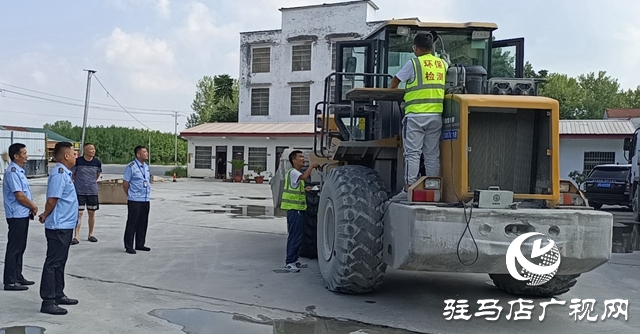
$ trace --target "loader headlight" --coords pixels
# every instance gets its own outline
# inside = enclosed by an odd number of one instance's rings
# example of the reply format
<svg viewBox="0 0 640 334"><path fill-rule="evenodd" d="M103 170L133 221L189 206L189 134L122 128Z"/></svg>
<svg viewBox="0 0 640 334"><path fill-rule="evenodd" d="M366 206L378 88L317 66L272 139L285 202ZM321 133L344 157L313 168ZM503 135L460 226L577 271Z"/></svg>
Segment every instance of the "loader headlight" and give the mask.
<svg viewBox="0 0 640 334"><path fill-rule="evenodd" d="M570 184L565 182L561 182L560 185L560 192L562 193L566 193L570 192Z"/></svg>
<svg viewBox="0 0 640 334"><path fill-rule="evenodd" d="M424 189L432 190L436 190L440 189L440 180L438 179L426 179L424 182Z"/></svg>

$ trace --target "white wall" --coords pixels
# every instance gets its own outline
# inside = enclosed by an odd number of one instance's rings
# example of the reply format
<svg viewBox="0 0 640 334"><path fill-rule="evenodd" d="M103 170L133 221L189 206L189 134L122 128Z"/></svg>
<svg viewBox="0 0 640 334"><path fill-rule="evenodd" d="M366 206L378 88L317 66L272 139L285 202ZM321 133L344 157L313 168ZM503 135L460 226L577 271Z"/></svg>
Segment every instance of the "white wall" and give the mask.
<svg viewBox="0 0 640 334"><path fill-rule="evenodd" d="M615 152L616 163L625 164L627 163L624 157L623 147L624 139L564 139L560 138L560 175L561 179L569 179L569 173L575 170L582 171L584 164L584 152L594 151L603 152Z"/></svg>
<svg viewBox="0 0 640 334"><path fill-rule="evenodd" d="M374 30L380 24L367 22L372 7L365 2L342 6L333 6L292 9L282 11L282 30L277 30L242 33L240 46L239 111L239 122L313 122L314 108L316 103L323 100L324 90L324 80L332 71L332 41L362 39ZM311 71L292 71L292 46L305 41L288 41L289 38L306 38L311 44ZM290 94L292 86L311 86L310 97L309 115L290 116ZM251 116L251 88L270 88L269 116ZM271 46L271 64L269 73L251 73L251 48Z"/></svg>
<svg viewBox="0 0 640 334"><path fill-rule="evenodd" d="M244 146L244 159L247 164L249 160L249 147L267 147L267 167L266 171L275 174L276 148L280 146L284 147L304 149L312 149L313 145L313 136L308 137L287 137L283 138L269 137L269 140L264 137L228 137L224 139L220 137L187 137L188 141L188 152L190 156L190 160L188 164L188 173L189 177L215 177L216 159L215 161L216 146L227 146L227 162L232 161L233 146ZM195 169L195 146L212 146L212 169ZM231 163L227 163L227 175L232 169ZM245 167L243 174L249 172L248 167Z"/></svg>

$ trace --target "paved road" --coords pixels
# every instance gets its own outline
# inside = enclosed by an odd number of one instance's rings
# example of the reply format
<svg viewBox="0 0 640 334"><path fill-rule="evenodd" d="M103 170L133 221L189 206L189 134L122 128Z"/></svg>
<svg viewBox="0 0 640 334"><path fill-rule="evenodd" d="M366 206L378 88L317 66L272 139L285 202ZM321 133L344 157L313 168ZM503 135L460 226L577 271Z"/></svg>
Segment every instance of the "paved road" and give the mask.
<svg viewBox="0 0 640 334"><path fill-rule="evenodd" d="M122 238L127 214L125 205L103 205L97 215L96 232L99 243L86 242L86 218L82 227L80 244L72 246L66 269L66 294L80 300L80 305L68 307L69 315L58 317L39 313L39 279L46 249L42 226L35 222L30 225L29 238L24 264L25 277L38 282L26 292L0 292L4 308L0 315L1 326L31 325L46 328L46 333L194 333L294 333L317 334L342 333L405 333L375 326L380 325L423 333L633 333L640 327L640 297L638 269L640 253L614 254L608 263L579 277L577 285L567 293L555 298L565 305L548 305L543 322L539 320L542 310L540 303L549 302L550 298L534 299L530 320L516 320L514 312L521 310L516 302L512 311L510 303L518 299L495 288L486 274L424 273L388 269L380 292L355 296L332 293L325 289L316 260L307 260L309 267L296 274L279 273L284 260L287 231L286 220L273 212L268 185L226 183L202 180L181 179L177 182L161 182L153 185L151 212L147 245L153 250L132 255L124 253ZM479 311L478 300L497 299L501 310L499 321L486 320L482 317L474 317L469 320L446 320L444 300L468 300L471 314ZM617 298L629 299L628 318L601 320L605 301ZM588 318L571 315L574 300L594 299L595 305ZM43 208L45 180L36 180L33 187L37 203ZM0 249L4 250L6 239L6 224L0 224ZM341 319L355 320L366 324L338 321ZM348 325L349 331L334 328ZM590 321L592 315L598 315L597 321Z"/></svg>

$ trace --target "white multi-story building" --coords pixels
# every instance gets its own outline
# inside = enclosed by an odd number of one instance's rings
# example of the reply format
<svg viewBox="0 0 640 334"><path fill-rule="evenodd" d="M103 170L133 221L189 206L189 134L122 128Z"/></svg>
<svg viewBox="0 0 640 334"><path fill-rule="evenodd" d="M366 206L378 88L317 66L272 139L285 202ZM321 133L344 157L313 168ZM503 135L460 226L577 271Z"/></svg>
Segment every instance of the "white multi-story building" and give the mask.
<svg viewBox="0 0 640 334"><path fill-rule="evenodd" d="M227 177L232 170L228 162L234 159L243 159L248 165L242 173L248 173L258 166L263 170L274 174L278 165L277 160L281 152L288 148L311 149L313 145L313 133L314 107L316 103L323 100L325 78L336 69L336 56L335 41L360 40L382 25L384 21L373 21L375 11L379 8L371 1L351 1L347 2L287 8L281 8L283 26L278 30L257 31L240 33L239 123L204 124L181 132L181 136L189 140L189 153L188 174L193 177Z"/></svg>
<svg viewBox="0 0 640 334"><path fill-rule="evenodd" d="M358 40L364 38L382 23L373 21L373 15L378 8L372 1L352 1L348 2L279 9L282 13L282 29L276 30L247 32L241 33L239 92L239 122L312 122L315 103L323 100L324 88L324 79L335 70L336 58L335 41Z"/></svg>

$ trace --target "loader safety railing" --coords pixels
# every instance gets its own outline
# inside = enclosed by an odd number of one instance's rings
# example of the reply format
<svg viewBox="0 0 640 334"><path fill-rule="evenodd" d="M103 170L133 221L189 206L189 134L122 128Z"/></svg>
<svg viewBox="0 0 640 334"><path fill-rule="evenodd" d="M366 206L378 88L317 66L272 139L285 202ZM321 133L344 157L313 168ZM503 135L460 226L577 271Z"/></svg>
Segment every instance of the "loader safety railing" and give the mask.
<svg viewBox="0 0 640 334"><path fill-rule="evenodd" d="M354 128L356 105L356 101L342 99L343 86L342 83L345 77L349 78L362 77L364 84L364 88L374 88L387 87L393 77L392 75L388 74L348 72L333 72L325 78L324 88L323 101L316 103L315 108L314 145L314 154L319 157L329 158L328 154L332 138L337 136L331 134L331 110L338 106L350 107L349 123L349 127L346 126L340 117L334 117L334 121L343 140L346 136L350 142L356 140L354 134ZM333 100L331 97L331 85L334 78L336 83L334 88L335 96Z"/></svg>

